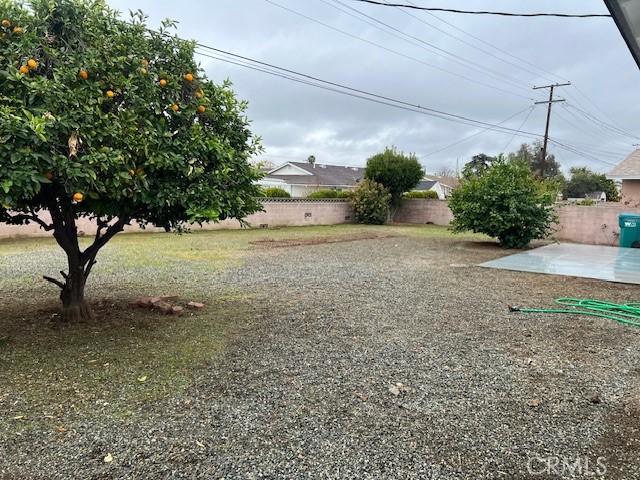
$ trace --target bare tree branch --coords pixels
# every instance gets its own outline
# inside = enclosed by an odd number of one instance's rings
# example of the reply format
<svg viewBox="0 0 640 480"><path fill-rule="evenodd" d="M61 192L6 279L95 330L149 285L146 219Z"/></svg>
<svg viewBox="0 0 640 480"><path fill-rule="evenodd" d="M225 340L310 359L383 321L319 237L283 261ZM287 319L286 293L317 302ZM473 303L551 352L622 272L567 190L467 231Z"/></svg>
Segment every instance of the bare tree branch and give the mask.
<svg viewBox="0 0 640 480"><path fill-rule="evenodd" d="M54 229L53 225L48 224L41 219L33 212L29 215L22 214L14 215L10 215L9 218L12 221L24 221L37 223L42 228L46 231L50 231Z"/></svg>
<svg viewBox="0 0 640 480"><path fill-rule="evenodd" d="M66 285L58 280L51 277L45 276L42 277L47 281L56 285L62 289L63 289L67 286Z"/></svg>

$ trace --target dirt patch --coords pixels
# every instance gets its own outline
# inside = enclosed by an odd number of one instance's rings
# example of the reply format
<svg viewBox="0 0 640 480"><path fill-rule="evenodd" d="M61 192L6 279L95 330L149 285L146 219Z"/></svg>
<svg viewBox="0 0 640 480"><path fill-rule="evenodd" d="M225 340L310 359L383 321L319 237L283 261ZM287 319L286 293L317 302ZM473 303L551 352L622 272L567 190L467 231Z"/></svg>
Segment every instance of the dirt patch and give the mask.
<svg viewBox="0 0 640 480"><path fill-rule="evenodd" d="M261 239L249 242L252 245L261 248L281 248L311 245L326 244L357 241L364 240L391 238L397 237L397 235L389 235L364 233L364 234L349 235L329 236L314 238L300 238L278 239L273 239L269 238L265 239Z"/></svg>

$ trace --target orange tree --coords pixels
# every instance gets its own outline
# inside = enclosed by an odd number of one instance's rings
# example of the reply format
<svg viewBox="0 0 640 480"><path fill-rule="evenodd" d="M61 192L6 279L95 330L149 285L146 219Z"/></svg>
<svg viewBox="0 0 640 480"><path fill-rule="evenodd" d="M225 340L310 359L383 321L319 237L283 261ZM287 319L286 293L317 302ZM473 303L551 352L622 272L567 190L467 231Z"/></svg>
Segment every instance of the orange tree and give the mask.
<svg viewBox="0 0 640 480"><path fill-rule="evenodd" d="M16 225L35 223L51 233L68 258L68 269L59 279L44 277L60 288L64 320L84 319L93 316L84 296L85 285L100 249L130 222L179 230L187 224L231 218L240 218L260 209L256 184L259 174L247 161L259 148L259 139L251 135L245 115L246 103L237 100L228 83L217 85L208 80L194 60L194 44L167 34L173 23L166 20L158 32L147 29L144 16L137 11L127 23L100 0L35 0L27 7L13 0L0 0L0 222ZM97 232L91 244L83 249L78 242L77 220L83 216L97 223Z"/></svg>

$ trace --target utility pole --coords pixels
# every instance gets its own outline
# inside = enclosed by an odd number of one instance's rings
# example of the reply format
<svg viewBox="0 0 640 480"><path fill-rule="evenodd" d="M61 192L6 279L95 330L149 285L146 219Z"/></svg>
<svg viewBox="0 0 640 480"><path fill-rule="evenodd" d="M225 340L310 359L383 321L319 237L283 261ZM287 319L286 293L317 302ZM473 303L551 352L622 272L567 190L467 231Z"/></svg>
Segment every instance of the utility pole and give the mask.
<svg viewBox="0 0 640 480"><path fill-rule="evenodd" d="M533 87L534 90L548 88L549 90L549 101L543 101L535 102L535 104L548 104L545 131L542 150L541 153L541 170L540 174L541 178L544 178L545 165L546 159L549 129L552 104L556 102L564 102L566 99L553 99L554 92L554 88L571 85L571 82L559 84L558 83L542 86Z"/></svg>

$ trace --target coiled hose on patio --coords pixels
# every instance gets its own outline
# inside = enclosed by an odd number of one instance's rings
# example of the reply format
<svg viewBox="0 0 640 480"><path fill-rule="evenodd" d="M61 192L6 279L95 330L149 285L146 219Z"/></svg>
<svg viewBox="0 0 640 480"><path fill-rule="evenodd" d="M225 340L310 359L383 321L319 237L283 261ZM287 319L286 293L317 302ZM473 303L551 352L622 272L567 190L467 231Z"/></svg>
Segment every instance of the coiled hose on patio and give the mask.
<svg viewBox="0 0 640 480"><path fill-rule="evenodd" d="M621 304L591 299L584 299L565 297L555 299L555 303L565 308L525 308L514 306L509 307L510 311L526 313L559 313L579 315L585 315L604 318L616 321L625 324L640 327L640 303L631 303Z"/></svg>

